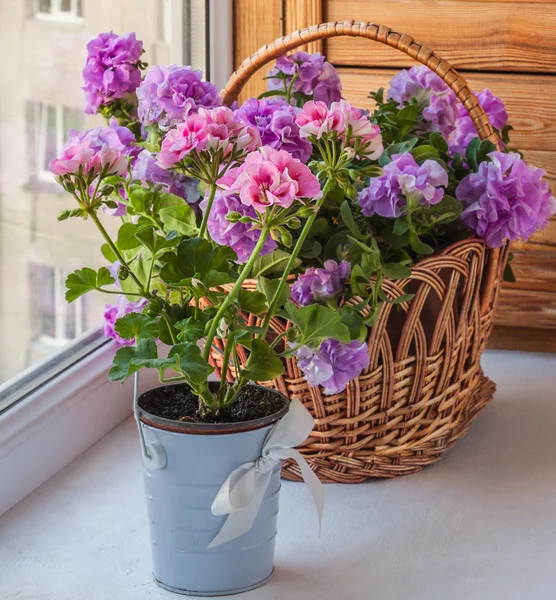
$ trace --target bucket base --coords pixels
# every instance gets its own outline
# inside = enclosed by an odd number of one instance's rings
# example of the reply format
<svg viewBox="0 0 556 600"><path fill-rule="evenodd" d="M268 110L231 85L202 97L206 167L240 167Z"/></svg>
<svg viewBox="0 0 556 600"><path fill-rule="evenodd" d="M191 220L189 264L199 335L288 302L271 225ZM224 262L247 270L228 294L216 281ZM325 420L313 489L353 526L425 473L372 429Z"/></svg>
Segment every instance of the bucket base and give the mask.
<svg viewBox="0 0 556 600"><path fill-rule="evenodd" d="M206 597L212 597L234 595L253 590L262 586L270 580L274 574L274 568L270 575L265 579L252 585L232 590L226 591L209 592L205 591L202 592L171 587L156 579L153 573L153 580L158 586L168 591L183 595Z"/></svg>

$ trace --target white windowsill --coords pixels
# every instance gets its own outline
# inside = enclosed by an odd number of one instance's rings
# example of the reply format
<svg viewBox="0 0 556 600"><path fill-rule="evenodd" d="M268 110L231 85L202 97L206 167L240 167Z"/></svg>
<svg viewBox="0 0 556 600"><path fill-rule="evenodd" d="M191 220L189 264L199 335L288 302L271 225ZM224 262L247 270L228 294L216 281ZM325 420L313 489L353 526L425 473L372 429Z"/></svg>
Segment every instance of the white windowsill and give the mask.
<svg viewBox="0 0 556 600"><path fill-rule="evenodd" d="M355 600L373 598L384 600L552 600L556 586L554 559L556 552L556 479L553 472L556 453L556 356L490 352L484 358L485 371L499 384L497 398L475 422L469 434L435 466L410 477L351 486L331 485L325 487L326 506L321 538L317 534L316 516L307 491L302 485L283 482L274 579L264 587L245 595L250 600ZM74 600L78 598L133 600L173 598L151 582L148 533L138 440L133 419L128 420L0 519L0 599Z"/></svg>

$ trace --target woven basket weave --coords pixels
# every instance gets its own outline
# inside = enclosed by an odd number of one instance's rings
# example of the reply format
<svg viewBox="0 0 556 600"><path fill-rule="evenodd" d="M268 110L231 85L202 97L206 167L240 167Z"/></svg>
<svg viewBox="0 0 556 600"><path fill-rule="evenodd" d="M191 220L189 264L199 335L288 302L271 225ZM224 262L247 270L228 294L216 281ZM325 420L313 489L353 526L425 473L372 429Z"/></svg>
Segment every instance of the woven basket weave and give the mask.
<svg viewBox="0 0 556 600"><path fill-rule="evenodd" d="M285 375L263 385L276 388L291 398L298 397L315 417L316 426L311 436L299 449L323 482L357 483L371 477L392 477L413 473L434 462L466 432L473 418L492 398L495 386L484 375L480 367L480 357L492 327L492 317L509 247L491 250L479 239L472 238L454 244L437 254L415 264L409 279L383 282L384 291L391 299L409 292L416 294L413 299L400 305L384 304L376 324L369 332L370 366L340 394L325 396L321 388L308 386L294 358L286 360ZM343 35L359 36L378 41L403 51L435 72L451 87L470 114L480 137L498 144L498 139L478 101L463 79L448 62L440 59L428 48L417 43L410 37L370 23L347 21L319 25L295 32L264 47L245 61L232 76L222 95L227 105L233 102L250 76L261 67L292 49L314 40ZM282 473L287 479L300 480L300 474L295 464L286 463ZM270 330L280 333L291 324L274 317ZM214 351L211 360L218 371L221 364L220 353ZM260 322L253 315L244 315L251 325ZM241 361L247 360L245 350L238 347ZM257 282L251 281L244 284L252 289ZM228 377L231 381L235 374L230 370Z"/></svg>

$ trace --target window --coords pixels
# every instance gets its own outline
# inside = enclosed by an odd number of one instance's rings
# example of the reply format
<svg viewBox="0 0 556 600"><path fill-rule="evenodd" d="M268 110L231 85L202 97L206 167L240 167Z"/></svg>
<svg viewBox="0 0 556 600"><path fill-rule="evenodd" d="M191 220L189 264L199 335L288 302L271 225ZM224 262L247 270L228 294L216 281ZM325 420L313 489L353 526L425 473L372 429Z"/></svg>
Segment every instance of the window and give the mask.
<svg viewBox="0 0 556 600"><path fill-rule="evenodd" d="M25 0L33 18L15 1L2 9L2 23L7 34L0 37L0 51L11 59L2 64L4 86L0 90L0 139L10 141L0 145L0 343L0 413L4 412L41 383L52 378L102 342L102 307L116 298L87 295L69 305L65 302L65 278L69 272L86 265L97 269L107 263L99 251L101 242L90 223L77 219L60 223L56 218L61 211L72 207L71 198L56 185L48 168L49 161L59 154L70 130L84 130L103 124L102 118L83 114L85 102L81 87L86 42L103 31L134 32L144 43L144 60L150 64L188 64L207 73L209 69L207 46L210 19L217 19L220 27L231 9L231 0L124 0L111 0L111 10L97 0ZM222 43L223 35L219 29L218 44L209 55L218 65L228 64L232 49ZM120 224L117 217L101 215L106 228L114 234ZM62 27L67 22L80 21L79 31ZM226 73L217 83L222 86Z"/></svg>
<svg viewBox="0 0 556 600"><path fill-rule="evenodd" d="M35 0L35 13L38 18L48 18L60 20L72 20L81 19L83 16L83 0Z"/></svg>
<svg viewBox="0 0 556 600"><path fill-rule="evenodd" d="M48 167L50 161L58 156L70 130L82 130L84 120L80 111L60 105L50 105L37 102L35 106L34 116L35 120L35 134L37 178L44 181L53 181L53 176Z"/></svg>

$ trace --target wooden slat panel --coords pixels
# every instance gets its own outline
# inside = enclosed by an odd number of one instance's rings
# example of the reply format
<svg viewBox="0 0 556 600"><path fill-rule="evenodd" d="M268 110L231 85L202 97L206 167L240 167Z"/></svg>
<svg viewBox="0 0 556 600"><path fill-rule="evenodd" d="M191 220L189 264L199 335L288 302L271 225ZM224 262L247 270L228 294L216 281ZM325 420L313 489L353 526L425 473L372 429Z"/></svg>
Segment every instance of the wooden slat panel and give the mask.
<svg viewBox="0 0 556 600"><path fill-rule="evenodd" d="M321 23L323 20L322 10L323 0L286 0L285 5L285 32L289 33L299 29L303 29L312 25ZM318 40L300 47L299 49L311 53L318 52L322 53L323 49L323 44L322 40Z"/></svg>
<svg viewBox="0 0 556 600"><path fill-rule="evenodd" d="M522 251L517 249L515 244L512 244L512 250L514 254L514 259L511 264L517 281L514 283L504 282L504 293L510 294L515 290L528 291L532 293L541 292L546 292L556 294L556 249L551 252L539 253L528 251Z"/></svg>
<svg viewBox="0 0 556 600"><path fill-rule="evenodd" d="M495 323L500 325L544 329L556 329L556 294L549 292L538 292L532 293L528 290L512 289L507 287L502 290L495 316Z"/></svg>
<svg viewBox="0 0 556 600"><path fill-rule="evenodd" d="M273 41L280 36L280 0L234 0L234 68L238 67L243 60L255 52L261 47ZM246 84L239 98L240 102L250 97L255 96L266 90L266 83L262 79L266 74L267 69L262 69Z"/></svg>
<svg viewBox="0 0 556 600"><path fill-rule="evenodd" d="M471 87L478 91L487 88L502 98L507 107L511 123L514 127L511 137L512 145L522 150L556 150L556 144L556 82L556 78L551 76L533 75L528 76L520 75L484 73L464 73ZM362 69L338 68L342 80L344 97L356 105L362 107L372 107L372 102L368 97L369 91L383 87L388 88L389 80L398 70L382 69Z"/></svg>
<svg viewBox="0 0 556 600"><path fill-rule="evenodd" d="M324 3L326 21L353 19L386 25L397 31L411 35L418 41L431 47L443 58L452 61L457 68L479 70L556 72L556 48L553 37L556 26L556 11L553 5L540 3L522 5L510 2L467 2L449 1L441 2L425 0L414 1L388 0L370 2L366 0L328 0ZM401 66L411 64L411 60L402 53L367 40L352 38L335 38L325 42L326 54L332 63L348 65L379 65Z"/></svg>
<svg viewBox="0 0 556 600"><path fill-rule="evenodd" d="M488 348L493 349L516 350L530 352L556 353L556 330L546 330L531 328L529 329L516 326L501 326L497 325L494 329L488 341Z"/></svg>

